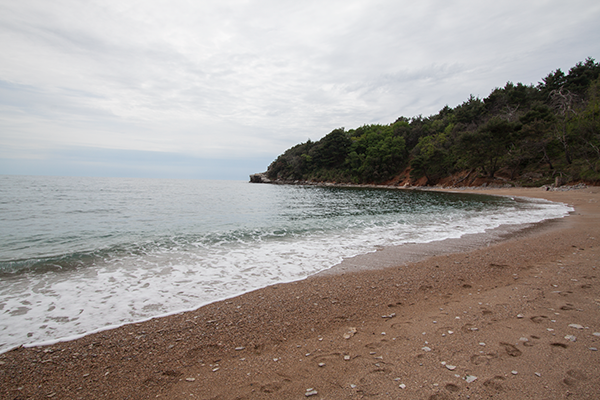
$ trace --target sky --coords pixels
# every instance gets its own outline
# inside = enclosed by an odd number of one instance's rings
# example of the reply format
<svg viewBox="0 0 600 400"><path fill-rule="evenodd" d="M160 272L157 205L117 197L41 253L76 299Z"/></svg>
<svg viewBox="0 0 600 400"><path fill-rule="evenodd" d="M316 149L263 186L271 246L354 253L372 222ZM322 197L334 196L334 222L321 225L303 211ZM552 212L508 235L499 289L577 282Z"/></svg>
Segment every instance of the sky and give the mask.
<svg viewBox="0 0 600 400"><path fill-rule="evenodd" d="M484 98L496 87L503 87L508 81L534 85L558 67L565 72L588 57L600 59L600 3L596 0L494 0L391 0L300 0L100 0L0 0L0 174L247 180L249 174L264 171L277 156L297 143L319 139L338 127L349 129L372 123L390 124L400 117L431 116L447 105L454 108L472 95Z"/></svg>

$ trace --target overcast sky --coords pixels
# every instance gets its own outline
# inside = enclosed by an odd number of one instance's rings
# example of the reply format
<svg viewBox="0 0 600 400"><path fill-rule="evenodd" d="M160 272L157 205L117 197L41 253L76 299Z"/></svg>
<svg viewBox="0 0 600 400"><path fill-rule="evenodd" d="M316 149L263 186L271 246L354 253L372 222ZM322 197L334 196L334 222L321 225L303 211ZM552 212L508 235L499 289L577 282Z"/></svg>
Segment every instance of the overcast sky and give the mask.
<svg viewBox="0 0 600 400"><path fill-rule="evenodd" d="M155 177L248 180L248 174L266 170L269 163L286 149L308 139L317 140L337 127L355 128L370 123L391 123L401 116L432 115L447 104L453 108L471 95L484 97L508 81L535 84L558 67L565 71L587 57L600 58L600 2L596 0L493 0L385 1L187 0L0 0L0 174Z"/></svg>

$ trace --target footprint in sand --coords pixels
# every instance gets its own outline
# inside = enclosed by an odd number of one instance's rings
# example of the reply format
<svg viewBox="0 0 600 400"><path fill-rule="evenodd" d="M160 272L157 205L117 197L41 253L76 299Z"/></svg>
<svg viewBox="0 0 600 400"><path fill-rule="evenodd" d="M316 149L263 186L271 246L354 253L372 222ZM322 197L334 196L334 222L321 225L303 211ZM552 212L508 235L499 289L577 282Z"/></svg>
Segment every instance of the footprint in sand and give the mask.
<svg viewBox="0 0 600 400"><path fill-rule="evenodd" d="M509 356L513 357L517 357L521 355L523 353L513 345L505 342L500 342L501 347L502 346Z"/></svg>
<svg viewBox="0 0 600 400"><path fill-rule="evenodd" d="M478 354L471 356L470 360L472 364L476 365L480 365L483 364L488 365L491 360L498 358L498 354L493 352L485 354Z"/></svg>
<svg viewBox="0 0 600 400"><path fill-rule="evenodd" d="M587 380L587 377L583 371L577 370L570 370L568 371L567 372L567 377L563 379L563 382L568 386L575 386L579 381L583 381Z"/></svg>
<svg viewBox="0 0 600 400"><path fill-rule="evenodd" d="M450 391L451 392L456 392L460 391L459 385L458 387L457 385L450 383L449 383L445 385L446 390Z"/></svg>
<svg viewBox="0 0 600 400"><path fill-rule="evenodd" d="M530 318L532 322L537 323L539 324L548 319L548 317L544 315L539 315L541 316L534 316Z"/></svg>
<svg viewBox="0 0 600 400"><path fill-rule="evenodd" d="M566 349L568 347L567 344L557 342L549 344L552 345L550 346Z"/></svg>
<svg viewBox="0 0 600 400"><path fill-rule="evenodd" d="M280 385L277 383L271 383L261 386L260 391L263 393L275 393L281 389L281 385Z"/></svg>
<svg viewBox="0 0 600 400"><path fill-rule="evenodd" d="M502 376L496 376L492 378L487 380L483 383L485 387L497 392L501 392L505 390L504 389L501 383L506 379Z"/></svg>
<svg viewBox="0 0 600 400"><path fill-rule="evenodd" d="M435 394L430 396L429 399L430 400L450 400L452 399L445 394L441 393L437 393Z"/></svg>

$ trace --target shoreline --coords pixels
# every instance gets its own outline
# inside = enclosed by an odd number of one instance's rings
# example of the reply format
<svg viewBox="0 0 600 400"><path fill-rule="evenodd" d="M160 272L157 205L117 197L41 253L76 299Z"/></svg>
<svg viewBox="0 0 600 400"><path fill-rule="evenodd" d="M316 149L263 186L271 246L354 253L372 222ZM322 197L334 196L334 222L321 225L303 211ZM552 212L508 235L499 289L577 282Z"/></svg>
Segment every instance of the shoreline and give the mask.
<svg viewBox="0 0 600 400"><path fill-rule="evenodd" d="M445 353L461 356L471 344L464 338L476 332L489 334L480 323L475 331L450 326L457 323L437 314L437 327L447 327L445 336L420 333L432 330L432 320L422 319L426 315L470 304L466 310L482 307L469 303L469 292L486 299L507 295L512 285L523 285L522 291L529 287L520 281L536 279L527 275L538 270L551 275L550 259L558 257L567 258L574 247L596 252L596 247L586 245L594 233L600 240L600 231L590 221L598 221L598 188L562 192L512 188L502 189L472 190L478 193L544 198L574 205L575 212L558 222L520 230L517 238L500 239L489 246L474 245L457 254L454 242L440 255L440 242L432 242L433 255L426 255L424 259L400 261L391 254L385 268L361 270L343 269L344 261L336 271L328 270L300 281L278 284L205 306L199 309L92 334L70 342L62 342L43 348L18 348L0 355L0 393L7 398L49 397L66 398L185 398L303 398L312 387L317 393L314 398L338 398L374 396L378 398L445 396L440 398L461 398L494 392L499 398L509 398L520 390L530 393L542 379L533 372L503 375L479 371L511 361L521 362L521 356L536 349L569 354L584 338L573 344L561 337L554 340L568 347L532 345L545 338L538 332L521 343L519 337L497 339L493 348L477 344L463 366ZM589 350L571 360L574 366L562 372L565 377L549 383L550 398L561 398L568 391L577 398L589 398L600 389L598 378L576 367L575 362L596 353ZM506 325L527 322L534 327L522 327L521 332L542 327L529 318L510 318L506 311L487 310L505 319L486 322L504 332ZM592 277L598 253L584 266ZM580 290L600 296L593 277L590 288ZM364 267L367 262L358 256L347 260ZM490 315L482 311L471 316L476 322ZM443 337L455 341L451 346L435 343ZM597 305L589 320L598 324ZM441 365L442 361L458 364L454 370ZM596 326L585 340L594 340L593 332L600 332L600 326ZM381 258L386 250L366 254ZM576 305L562 313L578 313ZM477 380L468 383L464 377L478 376ZM519 384L511 383L517 376Z"/></svg>
<svg viewBox="0 0 600 400"><path fill-rule="evenodd" d="M400 264L404 265L423 260L434 255L458 253L500 242L510 235L518 234L522 231L539 230L543 226L556 223L564 218L568 215L534 223L512 224L503 225L480 232L474 233L468 233L456 238L439 239L423 242L410 242L397 245L378 246L375 250L349 257L345 257L338 263L328 268L299 279L292 281L282 281L274 284L291 283L317 276L361 271L382 269ZM230 300L251 291L264 289L265 287L255 289L251 289L244 292L221 298L194 307L175 310L137 320L102 326L88 331L36 342L24 343L0 350L0 355L20 347L29 348L52 346L58 343L74 341L87 336L117 329L130 324L137 324L174 315L193 311L211 304ZM332 186L344 188L378 188L384 190L396 189L401 190L421 190L417 187L409 187L343 184L307 184L311 186ZM459 188L455 190L438 190L459 194L467 188ZM530 202L529 198L522 198L521 202ZM473 193L476 194L485 195L485 193ZM515 197L508 195L504 197Z"/></svg>

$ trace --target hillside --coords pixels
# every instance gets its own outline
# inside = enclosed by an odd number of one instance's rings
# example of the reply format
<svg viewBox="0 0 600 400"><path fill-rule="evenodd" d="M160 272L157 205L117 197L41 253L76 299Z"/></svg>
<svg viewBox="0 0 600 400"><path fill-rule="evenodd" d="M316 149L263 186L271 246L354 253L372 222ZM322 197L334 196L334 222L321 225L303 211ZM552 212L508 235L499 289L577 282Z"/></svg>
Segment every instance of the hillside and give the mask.
<svg viewBox="0 0 600 400"><path fill-rule="evenodd" d="M597 184L600 180L600 64L590 57L572 67L566 74L559 69L550 73L535 86L509 82L502 88L494 88L488 97L481 99L473 96L454 108L446 106L436 114L428 117L401 117L387 125L366 125L350 130L337 128L317 142L308 141L290 148L272 162L264 174L269 180L280 182L302 181L365 184L430 185L480 185L484 183L525 186L538 186L554 183L582 182Z"/></svg>

